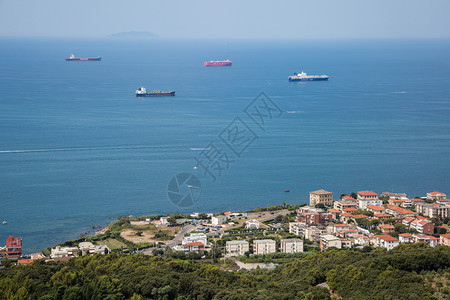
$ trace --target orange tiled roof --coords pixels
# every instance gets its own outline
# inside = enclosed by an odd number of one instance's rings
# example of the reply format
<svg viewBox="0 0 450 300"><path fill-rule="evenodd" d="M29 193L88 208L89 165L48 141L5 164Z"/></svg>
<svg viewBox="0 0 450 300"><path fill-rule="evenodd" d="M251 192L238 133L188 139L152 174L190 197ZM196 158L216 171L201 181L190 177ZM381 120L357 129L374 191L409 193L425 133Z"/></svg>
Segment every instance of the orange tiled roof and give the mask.
<svg viewBox="0 0 450 300"><path fill-rule="evenodd" d="M337 227L349 227L349 225L347 224L335 224L332 226Z"/></svg>
<svg viewBox="0 0 450 300"><path fill-rule="evenodd" d="M382 224L378 226L381 228L386 229L394 229L396 228L392 225L386 224Z"/></svg>
<svg viewBox="0 0 450 300"><path fill-rule="evenodd" d="M328 212L335 213L340 213L341 211L337 209L328 209Z"/></svg>
<svg viewBox="0 0 450 300"><path fill-rule="evenodd" d="M352 201L356 201L357 200L349 196L344 196L343 195L342 200Z"/></svg>
<svg viewBox="0 0 450 300"><path fill-rule="evenodd" d="M195 246L204 246L204 244L200 242L190 242L192 243L187 243L182 246L186 246L184 247L188 246L186 247Z"/></svg>
<svg viewBox="0 0 450 300"><path fill-rule="evenodd" d="M399 240L389 235L375 235L376 238L379 238L384 240L385 241L397 241Z"/></svg>
<svg viewBox="0 0 450 300"><path fill-rule="evenodd" d="M375 210L384 211L385 209L385 208L378 206L373 205L369 205L369 206L366 207L373 210Z"/></svg>
<svg viewBox="0 0 450 300"><path fill-rule="evenodd" d="M369 216L361 214L357 214L359 215L352 215L352 217L356 219L357 218L369 218Z"/></svg>
<svg viewBox="0 0 450 300"><path fill-rule="evenodd" d="M436 191L435 192L431 192L427 194L434 195L446 195L440 192Z"/></svg>
<svg viewBox="0 0 450 300"><path fill-rule="evenodd" d="M378 194L372 191L358 191L357 193L364 196L378 196Z"/></svg>
<svg viewBox="0 0 450 300"><path fill-rule="evenodd" d="M440 236L446 238L446 239L450 239L450 234L440 234Z"/></svg>
<svg viewBox="0 0 450 300"><path fill-rule="evenodd" d="M392 217L392 215L384 213L377 213L379 214L374 214L374 217Z"/></svg>
<svg viewBox="0 0 450 300"><path fill-rule="evenodd" d="M400 234L399 235L399 236L406 237L412 237L412 234L410 233L402 233Z"/></svg>
<svg viewBox="0 0 450 300"><path fill-rule="evenodd" d="M359 211L358 210L358 209L351 207L350 208L346 208L342 209L342 211L347 212Z"/></svg>

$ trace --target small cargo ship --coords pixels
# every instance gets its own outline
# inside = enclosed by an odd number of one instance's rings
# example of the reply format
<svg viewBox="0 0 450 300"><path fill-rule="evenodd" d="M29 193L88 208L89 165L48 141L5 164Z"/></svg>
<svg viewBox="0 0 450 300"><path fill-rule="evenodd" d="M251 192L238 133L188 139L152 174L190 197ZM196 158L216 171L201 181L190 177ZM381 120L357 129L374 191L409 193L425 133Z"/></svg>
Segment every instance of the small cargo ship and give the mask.
<svg viewBox="0 0 450 300"><path fill-rule="evenodd" d="M232 62L230 60L226 60L224 61L208 61L204 62L204 66L206 67L215 66L232 66Z"/></svg>
<svg viewBox="0 0 450 300"><path fill-rule="evenodd" d="M135 93L136 93L136 97L148 97L167 96L175 96L175 91L161 91L157 90L149 91L149 92L143 87L139 88L138 88Z"/></svg>
<svg viewBox="0 0 450 300"><path fill-rule="evenodd" d="M302 71L300 74L294 73L294 75L288 77L289 81L321 81L328 80L329 77L326 75L308 75Z"/></svg>
<svg viewBox="0 0 450 300"><path fill-rule="evenodd" d="M65 60L68 61L101 61L101 57L86 57L88 58L75 57L75 55L73 54L71 54L68 59L67 57Z"/></svg>

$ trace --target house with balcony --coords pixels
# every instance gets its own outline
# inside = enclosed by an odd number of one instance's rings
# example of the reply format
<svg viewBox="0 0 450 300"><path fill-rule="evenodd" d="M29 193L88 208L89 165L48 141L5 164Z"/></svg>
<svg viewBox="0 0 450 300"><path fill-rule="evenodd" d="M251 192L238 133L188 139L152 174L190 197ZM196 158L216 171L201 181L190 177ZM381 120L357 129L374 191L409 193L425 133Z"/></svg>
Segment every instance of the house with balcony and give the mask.
<svg viewBox="0 0 450 300"><path fill-rule="evenodd" d="M304 240L296 238L298 239L282 239L280 242L280 248L281 252L288 253L303 252L304 247L303 245L303 241Z"/></svg>
<svg viewBox="0 0 450 300"><path fill-rule="evenodd" d="M237 240L233 241L227 241L226 244L226 255L229 256L236 256L245 255L245 253L249 251L249 243L246 241L240 240Z"/></svg>
<svg viewBox="0 0 450 300"><path fill-rule="evenodd" d="M442 199L446 199L446 194L436 191L432 192L427 193L427 199L434 201Z"/></svg>
<svg viewBox="0 0 450 300"><path fill-rule="evenodd" d="M273 240L269 239L265 239L263 240L254 240L253 243L253 253L256 254L262 254L275 253L276 251L276 242Z"/></svg>
<svg viewBox="0 0 450 300"><path fill-rule="evenodd" d="M395 231L395 227L393 225L387 224L379 224L378 227L381 231L383 233L387 233L387 234L391 233Z"/></svg>
<svg viewBox="0 0 450 300"><path fill-rule="evenodd" d="M341 239L333 235L327 234L320 236L320 247L321 251L325 251L331 247L336 247L334 248L340 249L342 248L342 244Z"/></svg>
<svg viewBox="0 0 450 300"><path fill-rule="evenodd" d="M358 192L357 193L357 197L359 209L364 210L366 210L367 206L372 205L377 206L381 206L383 201L378 198L378 194L372 191L360 191Z"/></svg>
<svg viewBox="0 0 450 300"><path fill-rule="evenodd" d="M399 240L389 235L375 235L376 243L376 247L382 247L386 248L389 251L393 249L395 247L399 245Z"/></svg>
<svg viewBox="0 0 450 300"><path fill-rule="evenodd" d="M403 233L399 234L399 242L402 243L411 243L412 241L412 234L410 233Z"/></svg>
<svg viewBox="0 0 450 300"><path fill-rule="evenodd" d="M429 246L431 247L435 247L439 245L439 238L436 237L423 234L413 234L412 237L412 242L415 243L424 243Z"/></svg>

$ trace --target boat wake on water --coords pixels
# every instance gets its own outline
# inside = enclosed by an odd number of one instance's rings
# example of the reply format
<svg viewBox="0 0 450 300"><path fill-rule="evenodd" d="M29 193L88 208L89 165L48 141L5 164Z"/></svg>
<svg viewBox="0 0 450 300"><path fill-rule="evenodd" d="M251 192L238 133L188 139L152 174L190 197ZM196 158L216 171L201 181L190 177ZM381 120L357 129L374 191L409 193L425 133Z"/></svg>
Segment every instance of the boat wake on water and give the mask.
<svg viewBox="0 0 450 300"><path fill-rule="evenodd" d="M286 111L286 113L291 114L299 113L303 113L303 111Z"/></svg>
<svg viewBox="0 0 450 300"><path fill-rule="evenodd" d="M405 91L399 91L395 92L391 92L394 94L403 94L407 92Z"/></svg>
<svg viewBox="0 0 450 300"><path fill-rule="evenodd" d="M26 149L4 150L0 150L0 154L5 153L21 153L44 152L51 152L74 151L90 151L113 150L131 150L150 149L159 148L161 147L145 146L135 146L129 145L131 146L122 146L100 147L91 147L69 148L59 148L37 149Z"/></svg>

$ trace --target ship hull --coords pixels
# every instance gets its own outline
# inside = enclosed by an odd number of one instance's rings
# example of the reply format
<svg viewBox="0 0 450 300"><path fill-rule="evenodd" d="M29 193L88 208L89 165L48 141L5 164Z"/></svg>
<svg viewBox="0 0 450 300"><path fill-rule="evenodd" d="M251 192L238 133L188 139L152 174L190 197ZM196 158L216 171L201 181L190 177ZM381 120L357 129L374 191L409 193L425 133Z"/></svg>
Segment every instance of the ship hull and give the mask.
<svg viewBox="0 0 450 300"><path fill-rule="evenodd" d="M289 78L289 81L293 82L298 81L326 81L329 79L327 78L299 78L297 79Z"/></svg>
<svg viewBox="0 0 450 300"><path fill-rule="evenodd" d="M101 57L98 57L94 58L67 58L64 60L69 61L101 61Z"/></svg>
<svg viewBox="0 0 450 300"><path fill-rule="evenodd" d="M171 92L167 92L157 93L151 93L140 94L136 94L136 97L154 97L171 96L175 96L175 91Z"/></svg>
<svg viewBox="0 0 450 300"><path fill-rule="evenodd" d="M206 62L204 63L205 67L210 67L227 66L232 66L232 62Z"/></svg>

